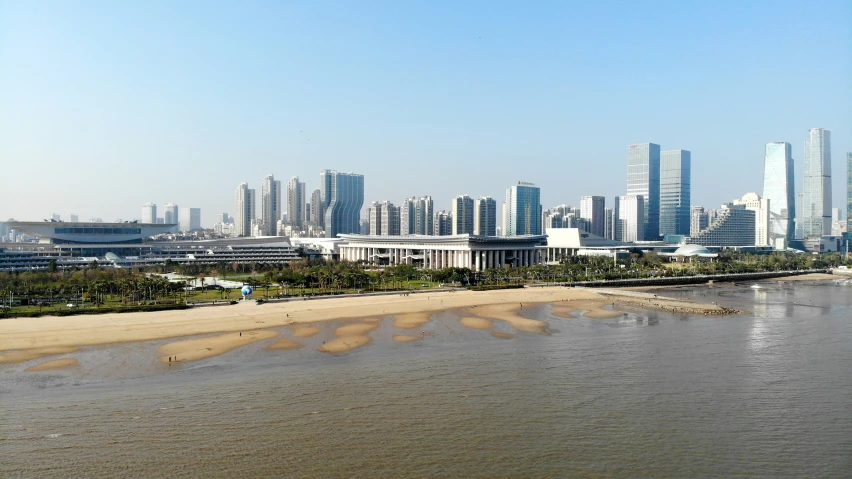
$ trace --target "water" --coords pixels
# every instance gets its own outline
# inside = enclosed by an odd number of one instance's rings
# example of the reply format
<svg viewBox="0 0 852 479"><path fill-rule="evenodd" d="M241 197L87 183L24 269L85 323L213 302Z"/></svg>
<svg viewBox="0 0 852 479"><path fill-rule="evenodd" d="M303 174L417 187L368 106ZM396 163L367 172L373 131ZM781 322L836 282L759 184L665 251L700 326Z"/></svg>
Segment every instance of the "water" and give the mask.
<svg viewBox="0 0 852 479"><path fill-rule="evenodd" d="M310 349L271 352L249 347L178 370L153 373L148 358L159 343L88 350L78 357L108 358L120 370L31 374L19 372L0 374L0 478L134 477L366 477L850 477L852 466L852 287L823 283L782 284L767 282L758 290L743 286L695 287L664 292L715 301L755 313L739 317L690 317L644 312L613 320L561 319L549 315L546 307L523 312L551 322L552 336L521 333L508 341L460 326L448 312L427 326L435 335L422 343L398 344L388 340L394 329L387 319L374 334L374 343L345 356L331 357Z"/></svg>

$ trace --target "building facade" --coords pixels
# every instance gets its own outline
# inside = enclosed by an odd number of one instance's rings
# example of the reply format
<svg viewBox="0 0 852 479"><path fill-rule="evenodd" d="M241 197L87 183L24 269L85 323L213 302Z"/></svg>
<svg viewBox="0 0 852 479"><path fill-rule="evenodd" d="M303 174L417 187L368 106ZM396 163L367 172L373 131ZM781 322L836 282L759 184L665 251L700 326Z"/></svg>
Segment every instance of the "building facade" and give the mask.
<svg viewBox="0 0 852 479"><path fill-rule="evenodd" d="M332 170L321 170L321 184L325 189L324 197L325 203L325 232L327 238L334 238L341 234L350 234L360 232L360 213L364 200L364 179L363 175L339 172Z"/></svg>
<svg viewBox="0 0 852 479"><path fill-rule="evenodd" d="M708 227L709 223L709 218L703 206L692 206L690 211L691 211L690 231L689 235L693 237Z"/></svg>
<svg viewBox="0 0 852 479"><path fill-rule="evenodd" d="M603 238L612 240L614 232L613 231L613 210L610 208L605 208L604 213L604 226L605 226Z"/></svg>
<svg viewBox="0 0 852 479"><path fill-rule="evenodd" d="M180 224L179 217L179 207L172 203L167 203L164 207L164 224ZM172 232L176 232L177 228L173 228ZM72 220L73 223L77 220Z"/></svg>
<svg viewBox="0 0 852 479"><path fill-rule="evenodd" d="M626 195L617 197L616 208L618 212L617 231L620 235L615 241L629 242L644 241L645 224L644 217L645 208L643 195Z"/></svg>
<svg viewBox="0 0 852 479"><path fill-rule="evenodd" d="M669 150L660 152L660 165L659 236L672 235L682 235L686 236L690 234L691 182L691 152L684 150Z"/></svg>
<svg viewBox="0 0 852 479"><path fill-rule="evenodd" d="M540 189L532 183L518 182L518 184L509 188L506 194L507 216L506 236L540 235L542 230L541 225L542 209L540 199Z"/></svg>
<svg viewBox="0 0 852 479"><path fill-rule="evenodd" d="M584 219L587 227L586 231L600 237L605 236L605 197L601 196L582 196L580 203L580 218Z"/></svg>
<svg viewBox="0 0 852 479"><path fill-rule="evenodd" d="M762 198L756 193L748 193L739 200L734 200L733 205L741 205L755 213L755 234L754 245L759 246L771 246L770 233L771 202L767 199Z"/></svg>
<svg viewBox="0 0 852 479"><path fill-rule="evenodd" d="M148 202L142 205L142 223L151 224L157 224L157 208L156 204ZM59 220L58 215L56 216L55 220Z"/></svg>
<svg viewBox="0 0 852 479"><path fill-rule="evenodd" d="M368 216L369 222L368 235L372 235L395 236L400 235L400 208L387 201L382 202L373 202L368 209Z"/></svg>
<svg viewBox="0 0 852 479"><path fill-rule="evenodd" d="M180 230L185 233L200 230L202 229L201 224L201 212L200 208L181 208L179 216L180 218Z"/></svg>
<svg viewBox="0 0 852 479"><path fill-rule="evenodd" d="M474 208L474 234L484 236L496 236L497 226L496 222L497 218L496 213L496 201L487 195L486 197L481 197L475 201Z"/></svg>
<svg viewBox="0 0 852 479"><path fill-rule="evenodd" d="M281 215L281 181L275 179L273 174L269 174L264 177L261 186L261 229L264 236L276 236L278 227L277 223Z"/></svg>
<svg viewBox="0 0 852 479"><path fill-rule="evenodd" d="M774 242L780 239L784 243L795 238L796 200L794 174L794 163L791 145L786 142L766 143L765 151L764 166L763 198L770 202L770 241Z"/></svg>
<svg viewBox="0 0 852 479"><path fill-rule="evenodd" d="M300 181L298 176L291 178L287 185L287 220L289 224L295 228L300 229L304 226L304 214L306 201L305 194L305 183Z"/></svg>
<svg viewBox="0 0 852 479"><path fill-rule="evenodd" d="M434 234L434 227L433 223L434 219L433 202L431 196L424 196L419 198L413 197L405 199L400 207L400 229L402 235L430 235Z"/></svg>
<svg viewBox="0 0 852 479"><path fill-rule="evenodd" d="M705 246L750 246L754 244L756 235L755 230L756 220L754 211L748 209L743 205L736 205L729 203L722 206L718 215L706 229L694 236L686 238L686 244L697 244Z"/></svg>
<svg viewBox="0 0 852 479"><path fill-rule="evenodd" d="M847 199L846 222L846 231L852 234L852 151L847 154Z"/></svg>
<svg viewBox="0 0 852 479"><path fill-rule="evenodd" d="M453 219L452 226L452 235L467 234L474 234L474 200L469 196L463 194L452 199L450 213Z"/></svg>
<svg viewBox="0 0 852 479"><path fill-rule="evenodd" d="M804 211L802 215L803 221L803 234L806 238L831 234L831 210L832 204L830 138L830 131L822 128L814 128L809 131L808 138L805 142L804 173Z"/></svg>
<svg viewBox="0 0 852 479"><path fill-rule="evenodd" d="M324 204L322 198L322 192L320 189L316 189L311 193L310 204L310 220L313 225L320 228L324 227Z"/></svg>
<svg viewBox="0 0 852 479"><path fill-rule="evenodd" d="M653 240L659 236L660 196L660 145L651 143L629 145L628 150L627 196L642 195L644 200L644 229L643 238Z"/></svg>
<svg viewBox="0 0 852 479"><path fill-rule="evenodd" d="M234 232L235 236L240 237L247 237L252 236L252 224L255 217L256 210L255 201L255 190L248 187L248 183L244 182L238 185L235 194L235 202L236 212L234 218L235 227Z"/></svg>
<svg viewBox="0 0 852 479"><path fill-rule="evenodd" d="M452 214L448 212L444 211L440 211L435 213L434 222L434 236L448 236L452 235Z"/></svg>

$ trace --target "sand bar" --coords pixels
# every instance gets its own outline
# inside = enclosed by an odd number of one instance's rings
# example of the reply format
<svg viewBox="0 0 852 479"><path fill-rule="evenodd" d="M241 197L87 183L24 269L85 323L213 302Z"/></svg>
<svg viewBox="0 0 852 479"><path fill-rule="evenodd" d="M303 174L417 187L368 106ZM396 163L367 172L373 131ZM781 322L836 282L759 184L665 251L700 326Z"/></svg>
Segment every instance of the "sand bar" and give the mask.
<svg viewBox="0 0 852 479"><path fill-rule="evenodd" d="M465 314L473 314L485 318L491 318L505 321L515 330L539 334L548 334L547 329L548 323L543 321L526 318L518 314L521 305L513 303L490 305L465 310Z"/></svg>
<svg viewBox="0 0 852 479"><path fill-rule="evenodd" d="M289 338L285 337L281 337L276 341L265 348L265 349L270 350L290 350L302 348L302 344Z"/></svg>
<svg viewBox="0 0 852 479"><path fill-rule="evenodd" d="M25 372L35 372L59 369L64 368L70 367L78 365L78 360L75 358L64 358L60 359L49 361L32 366L25 369Z"/></svg>
<svg viewBox="0 0 852 479"><path fill-rule="evenodd" d="M242 304L174 311L119 313L62 317L12 318L0 321L0 351L84 346L185 337L204 334L246 331L257 327L259 321L269 328L291 325L304 325L332 319L375 317L382 314L431 313L448 309L471 308L469 316L485 316L480 309L490 305L528 303L546 303L575 300L601 300L602 296L594 290L559 286L487 291L468 291L377 296L343 297L305 301L273 302L262 305ZM10 353L0 353L7 357Z"/></svg>
<svg viewBox="0 0 852 479"><path fill-rule="evenodd" d="M460 323L465 326L474 329L489 329L493 327L493 322L485 318L477 317L464 317L460 319Z"/></svg>
<svg viewBox="0 0 852 479"><path fill-rule="evenodd" d="M334 331L337 338L324 344L317 348L318 351L334 354L346 353L351 351L356 348L369 344L373 339L367 334L378 327L378 322L372 322L368 323L358 323L350 324L339 327Z"/></svg>
<svg viewBox="0 0 852 479"><path fill-rule="evenodd" d="M27 361L40 358L45 356L63 354L67 354L80 351L78 347L60 346L58 347L45 347L15 351L9 351L0 356L0 363L14 363Z"/></svg>
<svg viewBox="0 0 852 479"><path fill-rule="evenodd" d="M794 281L812 281L829 280L833 280L838 279L837 275L828 274L824 273L810 273L808 274L798 275L775 278L770 279L773 281L781 281L785 282Z"/></svg>
<svg viewBox="0 0 852 479"><path fill-rule="evenodd" d="M161 346L157 352L161 354L160 361L168 364L171 356L173 362L184 362L198 360L216 356L232 350L255 342L273 338L279 335L278 331L266 330L256 330L254 331L245 331L241 333L228 333L174 342Z"/></svg>
<svg viewBox="0 0 852 479"><path fill-rule="evenodd" d="M555 303L551 305L551 311L554 315L566 318L574 317L572 311L583 311L583 316L594 319L608 319L618 317L623 315L621 311L608 310L602 307L607 303L603 301L583 300L579 300L566 303Z"/></svg>
<svg viewBox="0 0 852 479"><path fill-rule="evenodd" d="M398 314L394 316L394 327L405 329L415 329L430 321L430 313L419 312L417 313L410 313Z"/></svg>
<svg viewBox="0 0 852 479"><path fill-rule="evenodd" d="M393 335L393 340L397 342L412 342L417 341L423 339L423 337L422 336L410 335Z"/></svg>
<svg viewBox="0 0 852 479"><path fill-rule="evenodd" d="M293 336L299 338L306 338L311 337L319 333L322 330L316 326L292 326Z"/></svg>
<svg viewBox="0 0 852 479"><path fill-rule="evenodd" d="M497 338L502 339L512 339L516 336L510 333L500 332L491 332L491 335Z"/></svg>

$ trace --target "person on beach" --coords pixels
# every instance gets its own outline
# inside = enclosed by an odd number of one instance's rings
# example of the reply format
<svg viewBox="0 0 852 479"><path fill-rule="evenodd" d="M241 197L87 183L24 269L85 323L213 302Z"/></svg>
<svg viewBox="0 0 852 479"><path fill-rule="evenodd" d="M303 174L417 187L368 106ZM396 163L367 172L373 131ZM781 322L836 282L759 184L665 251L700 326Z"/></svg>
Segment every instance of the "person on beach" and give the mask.
<svg viewBox="0 0 852 479"><path fill-rule="evenodd" d="M241 338L242 334L241 331L239 335L240 335Z"/></svg>

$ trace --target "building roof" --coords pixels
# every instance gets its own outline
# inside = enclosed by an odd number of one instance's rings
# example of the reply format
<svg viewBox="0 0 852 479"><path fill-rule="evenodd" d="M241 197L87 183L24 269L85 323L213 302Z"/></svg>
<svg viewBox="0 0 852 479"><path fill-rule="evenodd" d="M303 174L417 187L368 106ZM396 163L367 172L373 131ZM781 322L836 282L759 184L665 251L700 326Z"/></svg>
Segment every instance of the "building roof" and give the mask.
<svg viewBox="0 0 852 479"><path fill-rule="evenodd" d="M99 243L121 243L138 242L145 238L164 233L177 226L177 224L158 224L131 222L115 223L74 222L52 221L34 222L13 221L5 223L12 229L40 238L45 242L98 244Z"/></svg>
<svg viewBox="0 0 852 479"><path fill-rule="evenodd" d="M401 244L424 245L438 245L457 244L461 245L476 244L483 244L504 245L522 243L528 245L532 243L542 245L546 244L547 235L501 236L486 236L465 234L436 236L432 235L406 235L396 236L340 234L337 236L349 244Z"/></svg>

